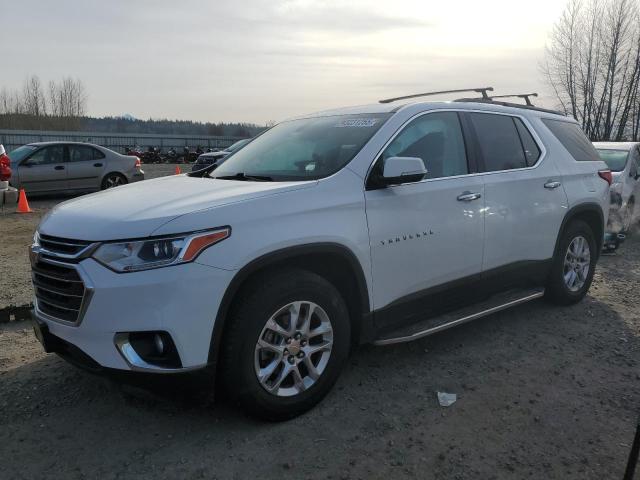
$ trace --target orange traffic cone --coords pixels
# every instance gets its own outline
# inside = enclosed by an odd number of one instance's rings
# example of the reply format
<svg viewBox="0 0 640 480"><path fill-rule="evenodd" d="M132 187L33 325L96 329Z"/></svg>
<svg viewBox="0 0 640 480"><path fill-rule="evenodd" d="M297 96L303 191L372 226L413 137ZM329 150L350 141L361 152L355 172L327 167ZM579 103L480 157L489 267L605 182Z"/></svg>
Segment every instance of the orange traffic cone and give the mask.
<svg viewBox="0 0 640 480"><path fill-rule="evenodd" d="M30 213L34 212L30 209L24 189L20 189L19 194L19 198L18 202L17 213Z"/></svg>
<svg viewBox="0 0 640 480"><path fill-rule="evenodd" d="M179 165L176 165L175 171L175 175L177 175L181 174L181 170Z"/></svg>

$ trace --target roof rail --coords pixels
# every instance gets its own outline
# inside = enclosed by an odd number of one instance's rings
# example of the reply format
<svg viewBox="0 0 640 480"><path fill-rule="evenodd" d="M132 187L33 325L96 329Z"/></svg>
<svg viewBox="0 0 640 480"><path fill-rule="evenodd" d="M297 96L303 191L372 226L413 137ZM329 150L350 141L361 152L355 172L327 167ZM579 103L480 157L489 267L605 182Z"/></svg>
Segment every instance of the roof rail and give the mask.
<svg viewBox="0 0 640 480"><path fill-rule="evenodd" d="M472 92L481 93L483 99L488 99L492 98L487 95L487 91L493 91L493 87L484 87L480 88L461 89L451 90L439 91L423 93L391 98L379 100L379 103L389 103L401 100L434 95L454 93L468 92Z"/></svg>
<svg viewBox="0 0 640 480"><path fill-rule="evenodd" d="M517 108L536 111L558 115L567 116L566 113L554 110L539 107L531 105L527 105L518 103L514 103L501 101L495 101L490 98L489 99L481 98L462 98L454 100L454 102L469 103L477 103L497 105L508 107Z"/></svg>
<svg viewBox="0 0 640 480"><path fill-rule="evenodd" d="M536 97L539 95L536 93L528 93L526 94L512 94L506 95L490 96L489 98L493 100L493 99L500 98L521 98L525 100L527 106L534 106L529 97Z"/></svg>

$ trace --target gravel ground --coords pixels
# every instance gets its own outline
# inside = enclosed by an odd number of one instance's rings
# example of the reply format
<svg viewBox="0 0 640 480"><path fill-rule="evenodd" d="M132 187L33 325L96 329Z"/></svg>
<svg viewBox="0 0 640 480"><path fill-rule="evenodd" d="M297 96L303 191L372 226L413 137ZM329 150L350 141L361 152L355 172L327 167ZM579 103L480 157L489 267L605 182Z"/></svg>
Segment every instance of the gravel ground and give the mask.
<svg viewBox="0 0 640 480"><path fill-rule="evenodd" d="M589 297L576 306L560 308L536 301L409 344L386 347L362 347L353 354L335 389L318 407L302 417L280 424L257 423L223 401L208 406L182 395L179 387L169 384L165 395L141 393L78 370L55 356L42 353L26 322L0 325L0 478L206 478L229 479L262 478L316 478L337 479L380 478L489 479L588 479L621 478L632 441L640 403L640 310L637 305L640 268L640 235L636 234L616 254L602 256ZM23 256L37 217L0 216L3 231L8 217L12 239ZM28 284L25 270L10 268L11 281L3 274L3 286ZM438 406L436 391L457 393L458 401L449 408ZM3 293L2 301L12 301L14 293ZM6 242L0 249L3 262L7 251Z"/></svg>

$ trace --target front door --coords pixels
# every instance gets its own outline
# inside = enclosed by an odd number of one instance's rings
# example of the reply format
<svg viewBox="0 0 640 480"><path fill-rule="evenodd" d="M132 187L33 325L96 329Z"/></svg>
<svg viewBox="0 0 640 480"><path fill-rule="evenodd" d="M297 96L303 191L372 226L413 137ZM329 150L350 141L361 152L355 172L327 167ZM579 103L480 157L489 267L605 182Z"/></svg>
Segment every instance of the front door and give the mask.
<svg viewBox="0 0 640 480"><path fill-rule="evenodd" d="M484 190L482 178L472 174L475 167L469 160L458 113L446 111L424 114L410 121L387 146L373 168L371 175L377 175L382 171L384 159L394 156L418 157L422 159L428 172L426 178L421 181L366 191L366 210L370 239L373 285L377 327L384 328L409 323L460 301L456 294L447 301L450 292L464 292L460 287L477 278L481 271L483 247L483 222Z"/></svg>
<svg viewBox="0 0 640 480"><path fill-rule="evenodd" d="M65 158L64 146L60 144L43 147L36 151L30 156L21 162L19 166L19 173L20 185L28 192L51 192L65 190L67 187L67 174Z"/></svg>

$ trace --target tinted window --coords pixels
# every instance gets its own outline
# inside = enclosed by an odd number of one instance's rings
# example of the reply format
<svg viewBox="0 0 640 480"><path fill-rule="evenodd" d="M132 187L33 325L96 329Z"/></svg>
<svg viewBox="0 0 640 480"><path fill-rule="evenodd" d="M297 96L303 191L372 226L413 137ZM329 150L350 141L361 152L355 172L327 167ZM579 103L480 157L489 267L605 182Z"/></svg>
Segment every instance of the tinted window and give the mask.
<svg viewBox="0 0 640 480"><path fill-rule="evenodd" d="M64 145L53 145L55 146L46 147L41 149L37 151L25 162L29 165L37 165L56 164L64 162Z"/></svg>
<svg viewBox="0 0 640 480"><path fill-rule="evenodd" d="M102 158L105 156L92 147L88 146L80 145L69 145L69 160L72 162L91 161L95 159Z"/></svg>
<svg viewBox="0 0 640 480"><path fill-rule="evenodd" d="M543 123L548 127L553 134L569 152L576 161L599 161L600 159L596 150L579 126L574 123L557 120L543 119Z"/></svg>
<svg viewBox="0 0 640 480"><path fill-rule="evenodd" d="M608 166L610 170L618 172L624 170L629 154L629 152L624 150L598 149L597 152L599 156Z"/></svg>
<svg viewBox="0 0 640 480"><path fill-rule="evenodd" d="M468 168L464 141L458 116L455 112L442 112L424 115L414 120L391 142L382 155L383 161L392 156L415 157L422 159L428 172L425 178L436 178L468 174Z"/></svg>
<svg viewBox="0 0 640 480"><path fill-rule="evenodd" d="M524 149L525 157L526 162L528 166L533 166L537 161L540 156L541 152L538 146L529 131L523 123L519 118L514 118L515 123Z"/></svg>
<svg viewBox="0 0 640 480"><path fill-rule="evenodd" d="M484 171L497 171L523 168L527 166L521 140L512 117L503 115L476 113L470 113L470 118L477 135L484 163Z"/></svg>

